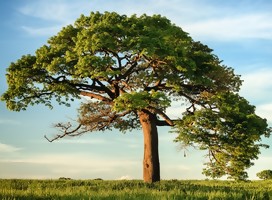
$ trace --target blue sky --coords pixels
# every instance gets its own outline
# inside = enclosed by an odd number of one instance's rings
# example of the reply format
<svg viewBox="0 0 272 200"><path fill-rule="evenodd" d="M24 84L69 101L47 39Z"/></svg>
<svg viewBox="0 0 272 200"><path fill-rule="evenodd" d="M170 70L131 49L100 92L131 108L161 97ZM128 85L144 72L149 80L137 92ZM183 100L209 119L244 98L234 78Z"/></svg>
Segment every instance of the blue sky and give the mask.
<svg viewBox="0 0 272 200"><path fill-rule="evenodd" d="M236 73L241 75L244 82L240 93L256 106L257 114L268 119L270 126L272 122L272 66L271 62L272 54L272 0L231 0L227 1L219 0L152 0L148 1L140 0L82 0L78 1L62 0L12 0L10 1L0 1L0 52L0 93L2 94L7 88L5 77L5 70L11 62L15 61L25 54L34 54L35 50L47 42L48 38L56 34L62 27L72 23L82 14L88 15L92 11L113 11L123 14L160 14L169 18L172 22L181 27L196 40L208 45L220 59L224 60L224 64L234 68ZM141 131L135 131L125 134L114 131L102 133L92 133L84 135L78 138L66 139L50 143L43 138L44 134L51 136L55 134L55 129L51 127L53 123L76 118L79 102L72 103L72 107L55 106L53 110L46 108L41 105L29 107L27 111L13 112L7 110L4 102L0 102L0 178L57 178L63 176L78 179L100 178L107 179L116 179L125 178L142 179L143 140ZM201 173L205 159L204 152L191 149L186 150L186 158L177 144L173 143L174 135L168 132L167 128L159 128L161 179L201 179L205 178ZM265 150L264 149L253 167L248 170L250 179L256 179L256 173L261 170L271 168L272 162L271 149ZM272 144L271 140L265 138L264 142ZM168 110L174 114L176 108Z"/></svg>

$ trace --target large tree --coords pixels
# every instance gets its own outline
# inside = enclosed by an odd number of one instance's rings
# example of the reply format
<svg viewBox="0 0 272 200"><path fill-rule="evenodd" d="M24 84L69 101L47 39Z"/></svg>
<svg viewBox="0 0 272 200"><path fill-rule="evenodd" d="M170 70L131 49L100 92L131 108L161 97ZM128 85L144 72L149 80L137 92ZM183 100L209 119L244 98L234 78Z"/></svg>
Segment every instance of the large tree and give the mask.
<svg viewBox="0 0 272 200"><path fill-rule="evenodd" d="M51 141L68 136L76 136L87 132L105 130L114 128L123 131L141 127L143 131L144 143L143 176L145 182L160 181L160 171L158 147L158 126L171 126L178 135L176 141L186 145L193 145L206 150L210 159L204 172L207 176L220 177L227 174L232 178L242 179L246 177L245 169L252 165L251 160L257 158L261 144L255 143L261 140L261 136L269 136L270 132L266 120L256 115L254 106L249 105L248 101L238 95L239 88L242 82L239 76L235 75L233 69L223 65L219 58L213 54L211 49L199 42L195 42L190 36L179 27L171 23L167 18L156 15L151 16L143 15L139 17L122 15L106 12L102 14L97 12L86 16L81 16L74 24L63 28L57 35L50 38L47 44L38 49L35 55L25 55L15 63L11 63L7 70L8 89L2 96L2 100L6 101L8 109L17 111L25 110L28 105L41 104L52 107L52 99L56 99L59 104L69 105L69 100L78 99L88 97L88 102L84 101L79 109L78 123L77 127L70 123L57 123L56 127L60 128L60 133L51 139L46 138ZM171 102L179 102L187 106L183 111L178 111L180 118L174 119L166 113L166 109L171 106Z"/></svg>

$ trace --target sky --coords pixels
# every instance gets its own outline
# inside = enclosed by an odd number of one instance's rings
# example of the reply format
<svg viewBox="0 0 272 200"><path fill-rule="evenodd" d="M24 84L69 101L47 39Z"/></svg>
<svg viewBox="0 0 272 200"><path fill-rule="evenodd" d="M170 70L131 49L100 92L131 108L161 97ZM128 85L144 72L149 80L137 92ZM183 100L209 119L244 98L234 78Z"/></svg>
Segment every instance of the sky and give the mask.
<svg viewBox="0 0 272 200"><path fill-rule="evenodd" d="M244 97L252 104L256 106L256 113L260 116L266 118L270 126L272 125L272 66L271 62L272 54L272 1L268 0L192 0L188 1L184 0L87 0L72 1L68 0L11 0L9 1L0 1L0 94L4 93L7 88L5 76L7 67L25 54L33 54L63 27L74 22L81 14L88 15L92 11L112 11L128 15L136 14L140 15L145 13L149 15L161 14L190 34L193 39L209 46L225 65L234 68L236 74L239 74L244 81L240 93ZM119 179L142 179L143 139L141 131L137 130L124 134L113 131L89 133L80 137L69 139L64 139L50 143L45 139L43 135L52 136L57 133L52 124L57 122L68 121L77 117L77 112L80 102L76 101L71 107L56 106L51 110L43 105L31 106L25 111L15 112L7 110L4 102L0 102L0 178L10 178L53 179L61 177L69 177L75 179L91 179L98 178L114 180ZM173 142L175 135L166 128L159 128L159 149L161 169L161 179L206 179L202 174L203 164L206 160L205 153L191 148L184 150L178 144ZM272 139L262 139L264 143L271 145L271 149L262 149L259 159L254 161L255 165L248 170L249 179L257 179L256 173L265 169L271 169L272 164Z"/></svg>

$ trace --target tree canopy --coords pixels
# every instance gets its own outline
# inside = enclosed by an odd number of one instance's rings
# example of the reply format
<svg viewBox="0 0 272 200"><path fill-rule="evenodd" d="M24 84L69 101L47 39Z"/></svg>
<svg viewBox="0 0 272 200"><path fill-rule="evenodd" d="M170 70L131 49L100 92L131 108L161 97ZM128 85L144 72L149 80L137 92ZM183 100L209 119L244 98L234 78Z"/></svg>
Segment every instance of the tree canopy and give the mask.
<svg viewBox="0 0 272 200"><path fill-rule="evenodd" d="M154 126L171 126L177 134L176 142L180 142L185 145L192 145L208 152L209 161L203 173L214 178L228 175L232 178L243 179L247 177L245 169L252 165L251 159L257 159L261 146L269 147L260 143L262 135L268 137L270 133L266 120L256 115L254 106L250 105L248 101L238 95L241 84L240 76L236 75L233 69L224 65L208 46L194 40L179 27L173 24L166 18L159 15L126 16L108 12L102 13L92 13L88 16L82 15L74 24L64 27L57 35L50 38L47 44L38 49L34 55L24 55L16 62L12 63L7 69L8 90L2 95L1 99L6 101L8 109L16 111L25 110L29 105L42 104L52 108L52 99L56 99L59 104L69 105L69 100L79 99L84 96L89 97L89 102L83 102L79 108L78 125L74 127L71 123L57 123L56 127L60 128L61 133L50 141L67 136L76 136L87 132L105 130L114 128L123 132L131 129L144 127L143 123L147 120L151 122L154 132ZM179 118L174 119L166 113L166 109L170 107L172 102L180 102L185 104L186 108L180 111ZM148 114L147 119L141 120L142 113Z"/></svg>

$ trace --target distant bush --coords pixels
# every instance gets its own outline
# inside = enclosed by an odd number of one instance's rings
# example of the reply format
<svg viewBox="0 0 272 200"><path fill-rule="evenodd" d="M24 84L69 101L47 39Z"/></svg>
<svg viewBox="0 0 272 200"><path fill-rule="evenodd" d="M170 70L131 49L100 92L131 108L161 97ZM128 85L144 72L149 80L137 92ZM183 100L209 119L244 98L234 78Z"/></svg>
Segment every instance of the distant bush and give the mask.
<svg viewBox="0 0 272 200"><path fill-rule="evenodd" d="M71 178L61 177L60 176L59 180L73 180Z"/></svg>
<svg viewBox="0 0 272 200"><path fill-rule="evenodd" d="M272 170L264 170L256 174L258 178L259 177L261 179L267 180L268 179L272 179Z"/></svg>

